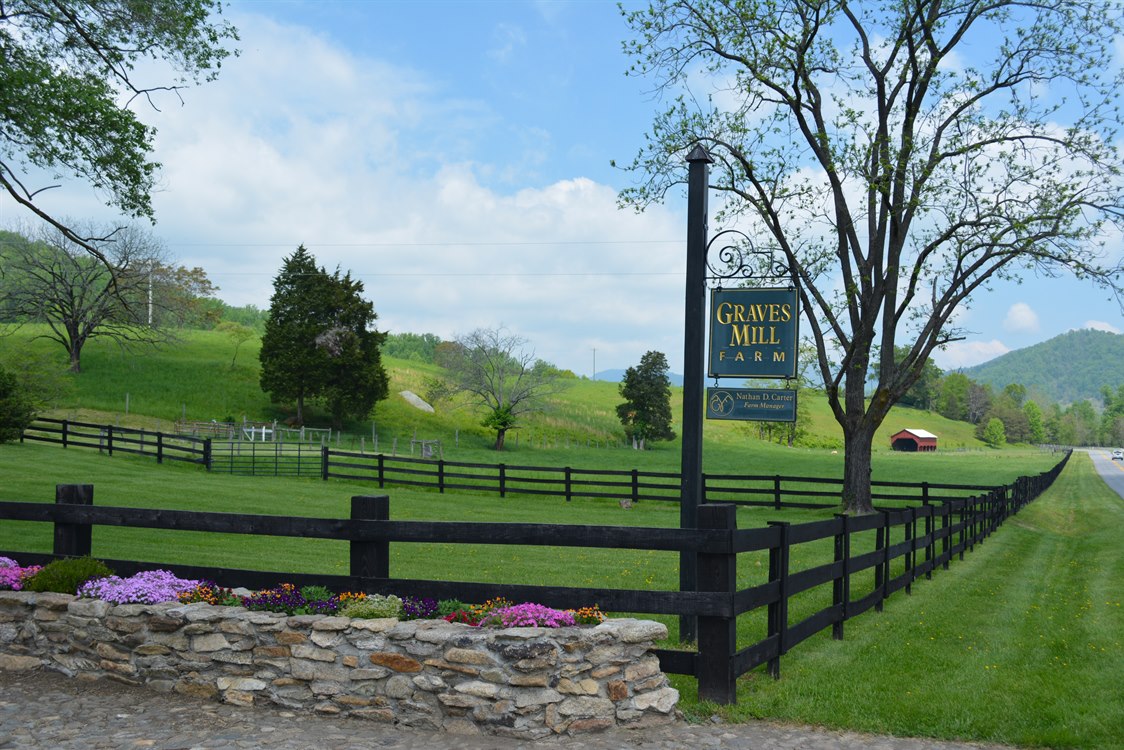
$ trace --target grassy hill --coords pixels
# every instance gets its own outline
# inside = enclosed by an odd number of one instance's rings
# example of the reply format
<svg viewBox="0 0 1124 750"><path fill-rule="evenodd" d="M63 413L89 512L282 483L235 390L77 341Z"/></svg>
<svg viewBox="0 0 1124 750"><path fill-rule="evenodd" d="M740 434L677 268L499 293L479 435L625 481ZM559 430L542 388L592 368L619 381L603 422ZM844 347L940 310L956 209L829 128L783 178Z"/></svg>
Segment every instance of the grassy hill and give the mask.
<svg viewBox="0 0 1124 750"><path fill-rule="evenodd" d="M53 412L55 416L170 430L173 420L261 421L282 420L293 414L289 406L272 404L258 386L258 339L244 343L234 358L234 345L226 335L211 331L184 331L178 343L155 350L128 353L111 343L94 340L83 351L81 374L66 376L73 388ZM447 458L493 461L492 434L479 425L480 415L466 403L440 403L434 415L418 410L399 395L402 390L424 393L426 379L441 373L437 366L385 357L391 384L391 397L377 405L371 420L346 425L347 439L372 441L376 434L383 451L397 440L400 452L406 452L411 438L441 440ZM531 416L523 427L509 436L509 454L560 452L559 463L566 464L568 452L623 447L623 435L614 410L620 399L616 384L574 377L543 413ZM806 397L810 415L809 434L819 449L783 449L758 440L755 423L707 421L703 429L710 461L744 462L748 451L781 451L828 456L842 448L842 435L825 401L812 395ZM875 452L889 452L889 436L903 428L923 428L940 436L943 450L982 448L970 424L952 421L935 414L904 408L895 409L877 434ZM0 362L22 348L42 353L65 367L64 351L55 343L32 339L37 330L30 326L0 339ZM647 465L678 465L679 443L659 443L642 457L633 452L629 461ZM681 389L672 389L676 433L681 432ZM311 408L308 426L327 426L326 416ZM611 450L604 459L605 463L620 463L620 453Z"/></svg>

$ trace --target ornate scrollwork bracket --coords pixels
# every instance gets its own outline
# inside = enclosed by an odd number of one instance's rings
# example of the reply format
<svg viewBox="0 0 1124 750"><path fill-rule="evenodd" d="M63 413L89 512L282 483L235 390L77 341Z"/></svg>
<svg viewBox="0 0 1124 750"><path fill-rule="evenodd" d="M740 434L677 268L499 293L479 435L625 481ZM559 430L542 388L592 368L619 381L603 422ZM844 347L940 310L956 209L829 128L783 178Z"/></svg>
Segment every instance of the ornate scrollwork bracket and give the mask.
<svg viewBox="0 0 1124 750"><path fill-rule="evenodd" d="M706 248L707 283L718 282L714 285L721 289L725 280L753 280L770 281L791 280L791 270L785 261L776 259L771 249L757 249L748 235L738 229L726 229L715 234L709 241ZM716 253L716 257L712 261L712 253Z"/></svg>

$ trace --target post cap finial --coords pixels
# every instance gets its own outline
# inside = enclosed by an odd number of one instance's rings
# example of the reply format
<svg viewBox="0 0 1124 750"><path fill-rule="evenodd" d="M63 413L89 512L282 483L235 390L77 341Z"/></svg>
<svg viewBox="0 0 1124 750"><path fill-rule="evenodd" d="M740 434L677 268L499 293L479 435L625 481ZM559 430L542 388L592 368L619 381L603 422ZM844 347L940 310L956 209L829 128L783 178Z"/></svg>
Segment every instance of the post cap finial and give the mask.
<svg viewBox="0 0 1124 750"><path fill-rule="evenodd" d="M696 143L686 157L686 162L700 162L713 163L714 159L710 155L704 146L700 143Z"/></svg>

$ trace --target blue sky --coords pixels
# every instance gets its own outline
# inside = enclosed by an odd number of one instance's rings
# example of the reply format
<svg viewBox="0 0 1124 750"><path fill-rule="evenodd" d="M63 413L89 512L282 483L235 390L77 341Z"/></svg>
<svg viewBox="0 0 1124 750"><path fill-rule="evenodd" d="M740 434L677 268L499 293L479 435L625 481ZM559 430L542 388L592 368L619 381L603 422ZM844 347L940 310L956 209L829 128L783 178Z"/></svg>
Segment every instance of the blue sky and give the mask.
<svg viewBox="0 0 1124 750"><path fill-rule="evenodd" d="M528 340L539 356L580 374L635 365L646 350L664 351L674 371L682 371L684 196L678 195L640 215L616 208L616 193L635 178L609 165L635 156L658 105L648 80L630 77L620 43L628 33L615 2L361 2L245 0L231 4L225 15L240 28L242 55L225 66L219 79L141 116L159 129L156 158L165 165L154 201L158 222L154 230L181 264L204 267L227 303L268 306L272 280L286 255L302 243L329 269L339 266L362 279L384 330L437 333L446 339L480 326L505 326ZM970 365L1073 329L1091 326L1120 333L1124 325L1118 305L1086 283L1063 279L1029 280L981 295L959 321L974 334L935 358L944 369ZM112 218L96 196L79 183L41 194L47 209L82 218ZM24 218L0 198L0 225Z"/></svg>

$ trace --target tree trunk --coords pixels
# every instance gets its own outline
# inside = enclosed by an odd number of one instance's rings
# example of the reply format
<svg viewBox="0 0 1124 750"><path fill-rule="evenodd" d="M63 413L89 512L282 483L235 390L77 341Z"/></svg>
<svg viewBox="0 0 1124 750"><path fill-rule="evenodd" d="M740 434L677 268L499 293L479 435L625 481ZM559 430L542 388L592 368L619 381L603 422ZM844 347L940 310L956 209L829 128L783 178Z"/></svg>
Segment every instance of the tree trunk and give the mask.
<svg viewBox="0 0 1124 750"><path fill-rule="evenodd" d="M76 348L72 348L70 352L70 364L69 371L73 373L80 373L80 350Z"/></svg>
<svg viewBox="0 0 1124 750"><path fill-rule="evenodd" d="M844 426L845 453L843 487L843 511L851 515L859 515L873 512L871 495L872 453L873 428L863 420L857 425Z"/></svg>
<svg viewBox="0 0 1124 750"><path fill-rule="evenodd" d="M497 429L497 433L496 440L494 448L497 451L502 451L504 448L506 429L500 428L502 429Z"/></svg>

